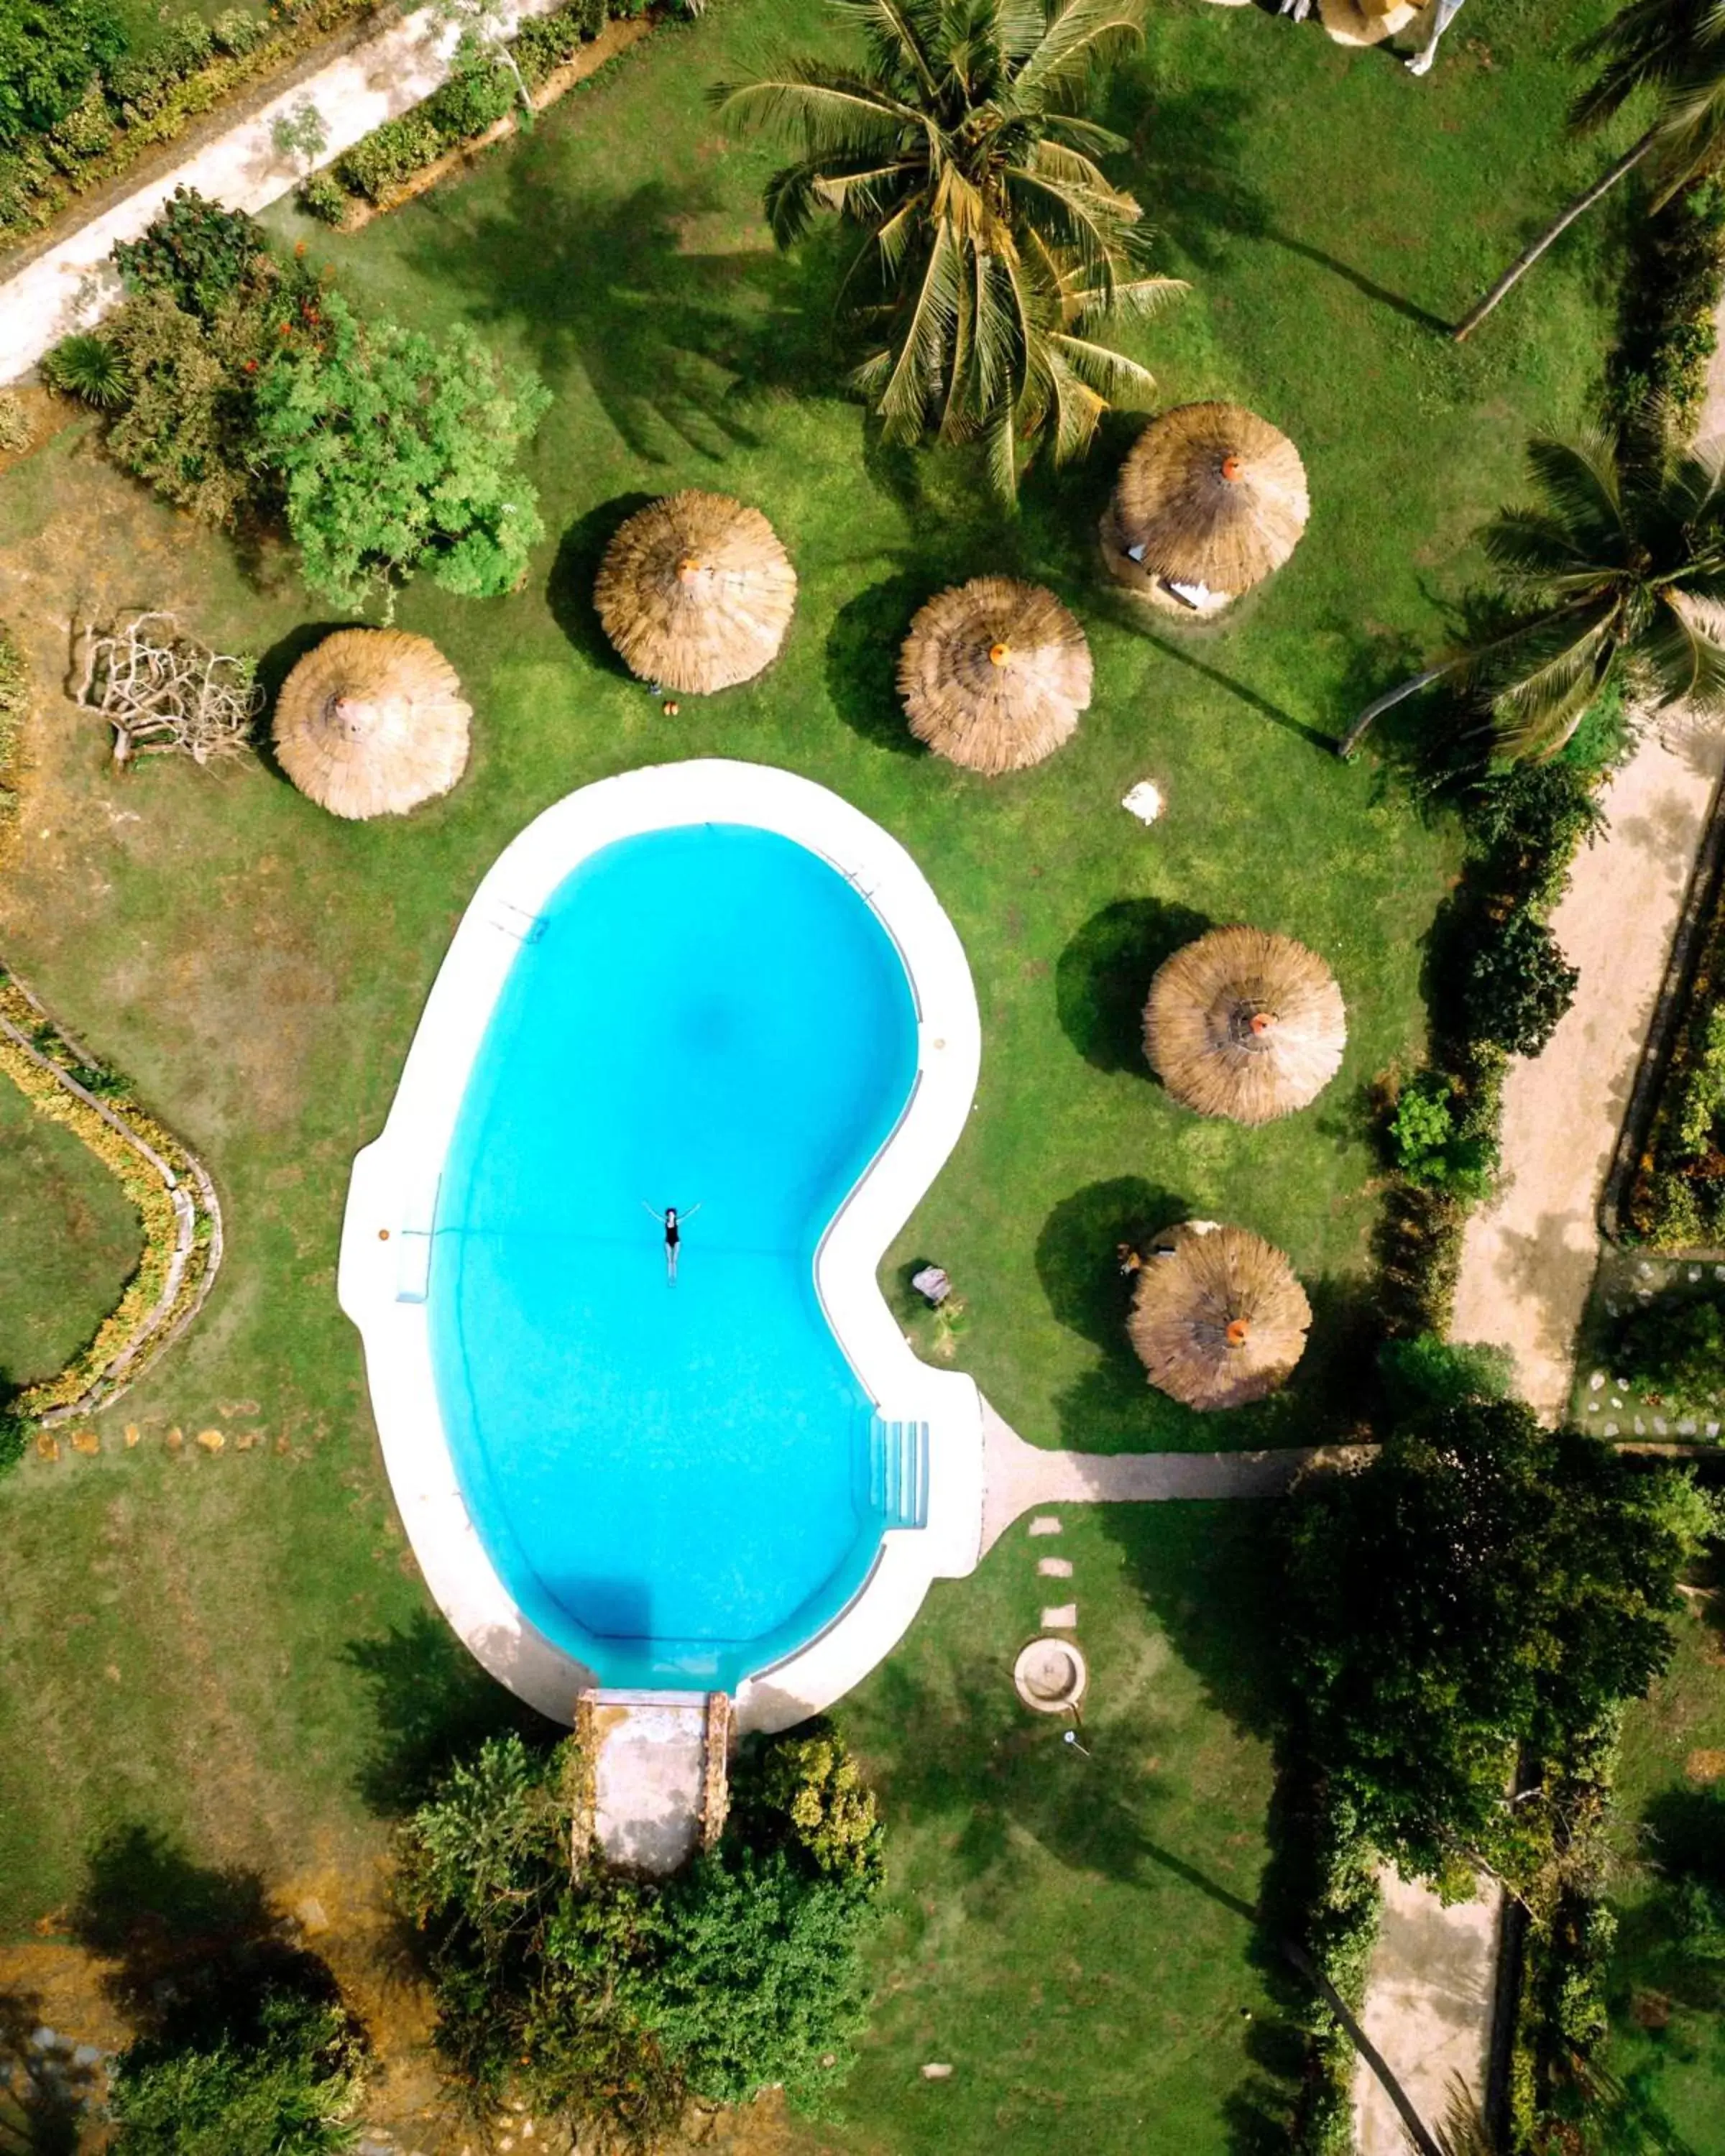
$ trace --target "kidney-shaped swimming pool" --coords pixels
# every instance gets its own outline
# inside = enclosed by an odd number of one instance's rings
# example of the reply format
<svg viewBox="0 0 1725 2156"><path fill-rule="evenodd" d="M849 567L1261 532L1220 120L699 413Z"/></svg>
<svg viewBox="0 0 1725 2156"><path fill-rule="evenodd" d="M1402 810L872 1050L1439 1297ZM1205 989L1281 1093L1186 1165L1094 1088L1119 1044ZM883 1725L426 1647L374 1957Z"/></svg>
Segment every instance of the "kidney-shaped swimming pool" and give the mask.
<svg viewBox="0 0 1725 2156"><path fill-rule="evenodd" d="M935 1573L968 1568L979 1532L979 1406L968 1380L918 1364L879 1298L872 1267L962 1128L976 1075L975 1005L957 940L908 855L858 812L791 774L715 762L661 767L602 783L550 810L504 855L471 903L427 1008L384 1136L357 1162L342 1252L341 1301L364 1331L372 1396L398 1498L433 1589L477 1653L537 1703L565 1712L573 1697L543 1657L606 1689L734 1691L821 1641L825 1661L772 1713L840 1688L886 1650ZM831 1648L838 1620L875 1595L870 1635ZM881 1590L891 1544L927 1546ZM673 1278L662 1216L675 1206L681 1221ZM524 1640L542 1666L522 1677Z"/></svg>
<svg viewBox="0 0 1725 2156"><path fill-rule="evenodd" d="M834 1337L815 1292L814 1255L829 1224L903 1112L917 1075L916 1010L901 958L883 926L850 882L812 851L773 830L711 824L634 835L595 853L562 883L514 962L470 1077L436 1210L428 1301L439 1399L468 1507L501 1574L530 1619L619 1686L726 1686L819 1629L861 1584L891 1517L874 1405ZM672 1206L683 1216L673 1283L659 1215Z"/></svg>

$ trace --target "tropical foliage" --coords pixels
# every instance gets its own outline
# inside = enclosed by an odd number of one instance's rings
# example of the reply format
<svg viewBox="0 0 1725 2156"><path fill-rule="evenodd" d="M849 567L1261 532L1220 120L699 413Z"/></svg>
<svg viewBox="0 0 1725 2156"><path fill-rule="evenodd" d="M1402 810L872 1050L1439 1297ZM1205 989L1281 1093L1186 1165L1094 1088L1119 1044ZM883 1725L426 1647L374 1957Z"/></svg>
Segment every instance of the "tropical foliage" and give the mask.
<svg viewBox="0 0 1725 2156"><path fill-rule="evenodd" d="M103 68L116 61L126 47L125 27L113 0L10 0L0 12L0 149L9 148L28 133L45 131L73 113Z"/></svg>
<svg viewBox="0 0 1725 2156"><path fill-rule="evenodd" d="M1604 1445L1574 1431L1548 1432L1520 1402L1476 1398L1415 1415L1389 1434L1371 1468L1317 1483L1301 1498L1291 1527L1289 1578L1304 1743L1368 1838L1405 1871L1465 1887L1475 1864L1513 1867L1521 1813L1505 1794L1519 1748L1536 1763L1560 1757L1650 1683L1668 1658L1679 1575L1713 1524L1711 1505L1681 1476L1647 1480Z"/></svg>
<svg viewBox="0 0 1725 2156"><path fill-rule="evenodd" d="M1653 713L1680 704L1703 715L1725 714L1725 449L1716 444L1681 449L1656 424L1638 424L1619 434L1587 429L1570 440L1537 437L1527 453L1534 504L1501 511L1480 536L1512 612L1508 625L1495 627L1366 708L1339 747L1349 754L1371 721L1397 701L1444 679L1482 699L1498 752L1509 758L1548 757L1562 747L1602 695L1619 685Z"/></svg>
<svg viewBox="0 0 1725 2156"><path fill-rule="evenodd" d="M1138 203L1109 182L1097 160L1127 146L1080 112L1098 65L1140 38L1144 0L833 0L865 44L858 65L792 59L758 81L715 91L721 116L739 130L767 131L798 152L768 184L764 205L776 241L788 247L826 210L863 235L845 280L840 309L864 347L854 378L896 441L984 439L997 487L1009 496L1027 455L1046 437L1057 462L1085 450L1109 403L1143 404L1155 387L1146 368L1098 339L1102 325L1147 313L1182 287L1146 273L1148 245Z"/></svg>
<svg viewBox="0 0 1725 2156"><path fill-rule="evenodd" d="M343 2156L358 2138L352 2118L364 2084L364 2057L356 2031L341 2007L289 1991L265 1994L248 2027L194 2035L162 2035L140 2041L121 2054L115 2070L111 2101L117 2156Z"/></svg>
<svg viewBox="0 0 1725 2156"><path fill-rule="evenodd" d="M516 2092L540 2114L593 2126L632 2146L648 2147L674 2128L691 2097L735 2104L772 2084L806 2100L845 2073L867 1995L860 1951L881 1881L880 1835L870 1798L840 1741L823 1730L768 1746L742 1766L733 1818L721 1844L661 1883L614 1873L583 1848L588 1764L573 1739L546 1753L511 1736L490 1741L453 1773L405 1827L399 1850L402 1905L425 1938L441 2014L438 2042L459 2082L489 2108Z"/></svg>

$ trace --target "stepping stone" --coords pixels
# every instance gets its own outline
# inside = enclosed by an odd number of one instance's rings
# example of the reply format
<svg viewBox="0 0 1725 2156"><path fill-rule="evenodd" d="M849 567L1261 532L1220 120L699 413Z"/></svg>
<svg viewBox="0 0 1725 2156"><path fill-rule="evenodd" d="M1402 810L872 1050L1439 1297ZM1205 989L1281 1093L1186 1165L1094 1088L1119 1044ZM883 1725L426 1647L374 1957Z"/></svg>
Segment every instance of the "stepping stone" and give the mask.
<svg viewBox="0 0 1725 2156"><path fill-rule="evenodd" d="M1719 1420L1708 1420L1705 1425L1705 1435L1709 1438L1715 1438L1719 1435L1721 1425Z"/></svg>
<svg viewBox="0 0 1725 2156"><path fill-rule="evenodd" d="M141 1440L141 1430L136 1424L128 1424L125 1428L123 1435L125 1446L128 1449L135 1448Z"/></svg>
<svg viewBox="0 0 1725 2156"><path fill-rule="evenodd" d="M1694 1266L1688 1269L1686 1278L1692 1282L1700 1281L1702 1275L1701 1267Z"/></svg>
<svg viewBox="0 0 1725 2156"><path fill-rule="evenodd" d="M1645 1280L1653 1277L1654 1269L1651 1263L1642 1260L1638 1263L1636 1269L1638 1276Z"/></svg>
<svg viewBox="0 0 1725 2156"><path fill-rule="evenodd" d="M100 1435L92 1430L76 1432L70 1440L73 1448L80 1454L88 1455L99 1454L101 1449Z"/></svg>
<svg viewBox="0 0 1725 2156"><path fill-rule="evenodd" d="M1613 1411L1620 1411L1624 1409L1625 1403L1622 1398L1612 1399L1609 1404Z"/></svg>
<svg viewBox="0 0 1725 2156"><path fill-rule="evenodd" d="M1033 1518L1029 1526L1028 1533L1034 1537L1039 1536L1056 1535L1062 1532L1062 1522L1058 1517L1044 1515Z"/></svg>
<svg viewBox="0 0 1725 2156"><path fill-rule="evenodd" d="M73 2064L80 2068L89 2068L99 2064L104 2055L98 2046L86 2042L75 2046L71 2054Z"/></svg>
<svg viewBox="0 0 1725 2156"><path fill-rule="evenodd" d="M1591 1400L1587 1403L1587 1411L1590 1413L1596 1413L1599 1411L1600 1403L1596 1400Z"/></svg>
<svg viewBox="0 0 1725 2156"><path fill-rule="evenodd" d="M1073 1571L1072 1561L1057 1558L1045 1558L1039 1560L1037 1568L1040 1576L1065 1578L1071 1577Z"/></svg>
<svg viewBox="0 0 1725 2156"><path fill-rule="evenodd" d="M1677 1425L1678 1434L1684 1436L1692 1436L1696 1433L1697 1426L1696 1418L1689 1417L1680 1420Z"/></svg>
<svg viewBox="0 0 1725 2156"><path fill-rule="evenodd" d="M1713 1269L1713 1276L1716 1281L1725 1281L1725 1265L1716 1265Z"/></svg>
<svg viewBox="0 0 1725 2156"><path fill-rule="evenodd" d="M182 1448L184 1441L182 1431L179 1426L172 1426L166 1434L165 1443L169 1450L178 1451Z"/></svg>
<svg viewBox="0 0 1725 2156"><path fill-rule="evenodd" d="M1041 1614L1041 1628L1045 1630L1076 1630L1077 1623L1077 1606L1076 1603L1064 1604L1044 1609Z"/></svg>
<svg viewBox="0 0 1725 2156"><path fill-rule="evenodd" d="M932 2081L943 2080L951 2077L954 2069L949 2062L929 2062L924 2064L920 2070L922 2079Z"/></svg>
<svg viewBox="0 0 1725 2156"><path fill-rule="evenodd" d="M58 1441L50 1432L42 1431L38 1434L36 1440L36 1449L39 1457L45 1460L57 1460L59 1456L59 1448Z"/></svg>
<svg viewBox="0 0 1725 2156"><path fill-rule="evenodd" d="M1635 1418L1635 1436L1640 1437L1645 1437L1647 1434L1647 1426L1638 1414Z"/></svg>
<svg viewBox="0 0 1725 2156"><path fill-rule="evenodd" d="M223 1450L226 1439L221 1430L212 1428L199 1431L197 1435L195 1441L200 1447L213 1454Z"/></svg>
<svg viewBox="0 0 1725 2156"><path fill-rule="evenodd" d="M1653 1419L1653 1429L1656 1435L1661 1437L1667 1434L1667 1424L1666 1419L1661 1416L1655 1416Z"/></svg>

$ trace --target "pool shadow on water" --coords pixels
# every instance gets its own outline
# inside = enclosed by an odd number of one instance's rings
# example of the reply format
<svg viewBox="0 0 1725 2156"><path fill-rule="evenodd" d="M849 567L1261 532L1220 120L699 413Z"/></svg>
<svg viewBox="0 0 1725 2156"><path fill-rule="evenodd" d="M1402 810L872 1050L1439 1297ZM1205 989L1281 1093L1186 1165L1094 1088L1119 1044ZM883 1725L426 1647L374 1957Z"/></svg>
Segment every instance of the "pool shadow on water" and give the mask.
<svg viewBox="0 0 1725 2156"><path fill-rule="evenodd" d="M519 1699L476 1662L438 1612L423 1612L378 1637L349 1641L341 1658L374 1686L376 1727L355 1780L360 1795L372 1811L384 1817L401 1817L426 1799L449 1768L490 1738L516 1731L534 1744L551 1743L565 1732Z"/></svg>
<svg viewBox="0 0 1725 2156"><path fill-rule="evenodd" d="M1150 896L1117 900L1091 917L1065 946L1056 963L1056 1003L1060 1022L1069 1039L1092 1066L1107 1072L1131 1071L1153 1080L1143 1049L1142 1010L1155 971L1177 950L1214 926L1208 916L1181 903Z"/></svg>
<svg viewBox="0 0 1725 2156"><path fill-rule="evenodd" d="M573 1614L583 1627L598 1639L633 1642L652 1640L652 1600L649 1584L637 1577L585 1577L570 1580L547 1582L557 1602Z"/></svg>

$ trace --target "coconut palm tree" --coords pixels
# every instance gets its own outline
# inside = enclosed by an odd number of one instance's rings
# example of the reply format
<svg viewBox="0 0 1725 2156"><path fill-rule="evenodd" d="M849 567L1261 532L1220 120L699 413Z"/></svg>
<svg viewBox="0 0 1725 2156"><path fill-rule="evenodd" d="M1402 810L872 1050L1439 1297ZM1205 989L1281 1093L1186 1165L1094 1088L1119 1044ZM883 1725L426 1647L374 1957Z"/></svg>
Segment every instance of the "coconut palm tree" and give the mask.
<svg viewBox="0 0 1725 2156"><path fill-rule="evenodd" d="M1651 90L1656 100L1652 123L1637 141L1527 248L1455 329L1456 341L1465 340L1565 229L1644 161L1652 157L1658 177L1653 207L1659 206L1725 157L1725 8L1716 0L1630 0L1609 23L1582 45L1583 56L1601 62L1599 74L1573 106L1569 123L1577 131L1592 129L1617 114L1640 90Z"/></svg>
<svg viewBox="0 0 1725 2156"><path fill-rule="evenodd" d="M1561 747L1604 687L1620 675L1640 707L1656 711L1681 703L1701 713L1725 714L1725 446L1679 450L1656 429L1638 429L1630 440L1590 429L1572 442L1538 437L1528 447L1528 463L1538 506L1501 511L1480 536L1517 613L1508 629L1451 654L1368 706L1337 746L1346 758L1381 712L1445 676L1476 686L1485 696L1500 752L1512 758L1548 757Z"/></svg>
<svg viewBox="0 0 1725 2156"><path fill-rule="evenodd" d="M1144 274L1147 244L1139 204L1106 180L1096 159L1127 146L1078 111L1099 64L1140 38L1146 0L831 0L837 13L861 33L866 52L858 66L793 59L761 80L713 92L721 115L737 129L778 136L798 154L768 182L764 204L776 240L788 247L826 209L864 235L841 290L840 306L867 340L853 380L880 413L890 440L985 439L995 484L1009 497L1027 453L1047 433L1057 462L1083 451L1110 403L1142 406L1155 388L1150 373L1093 335L1102 322L1145 313L1184 286Z"/></svg>

